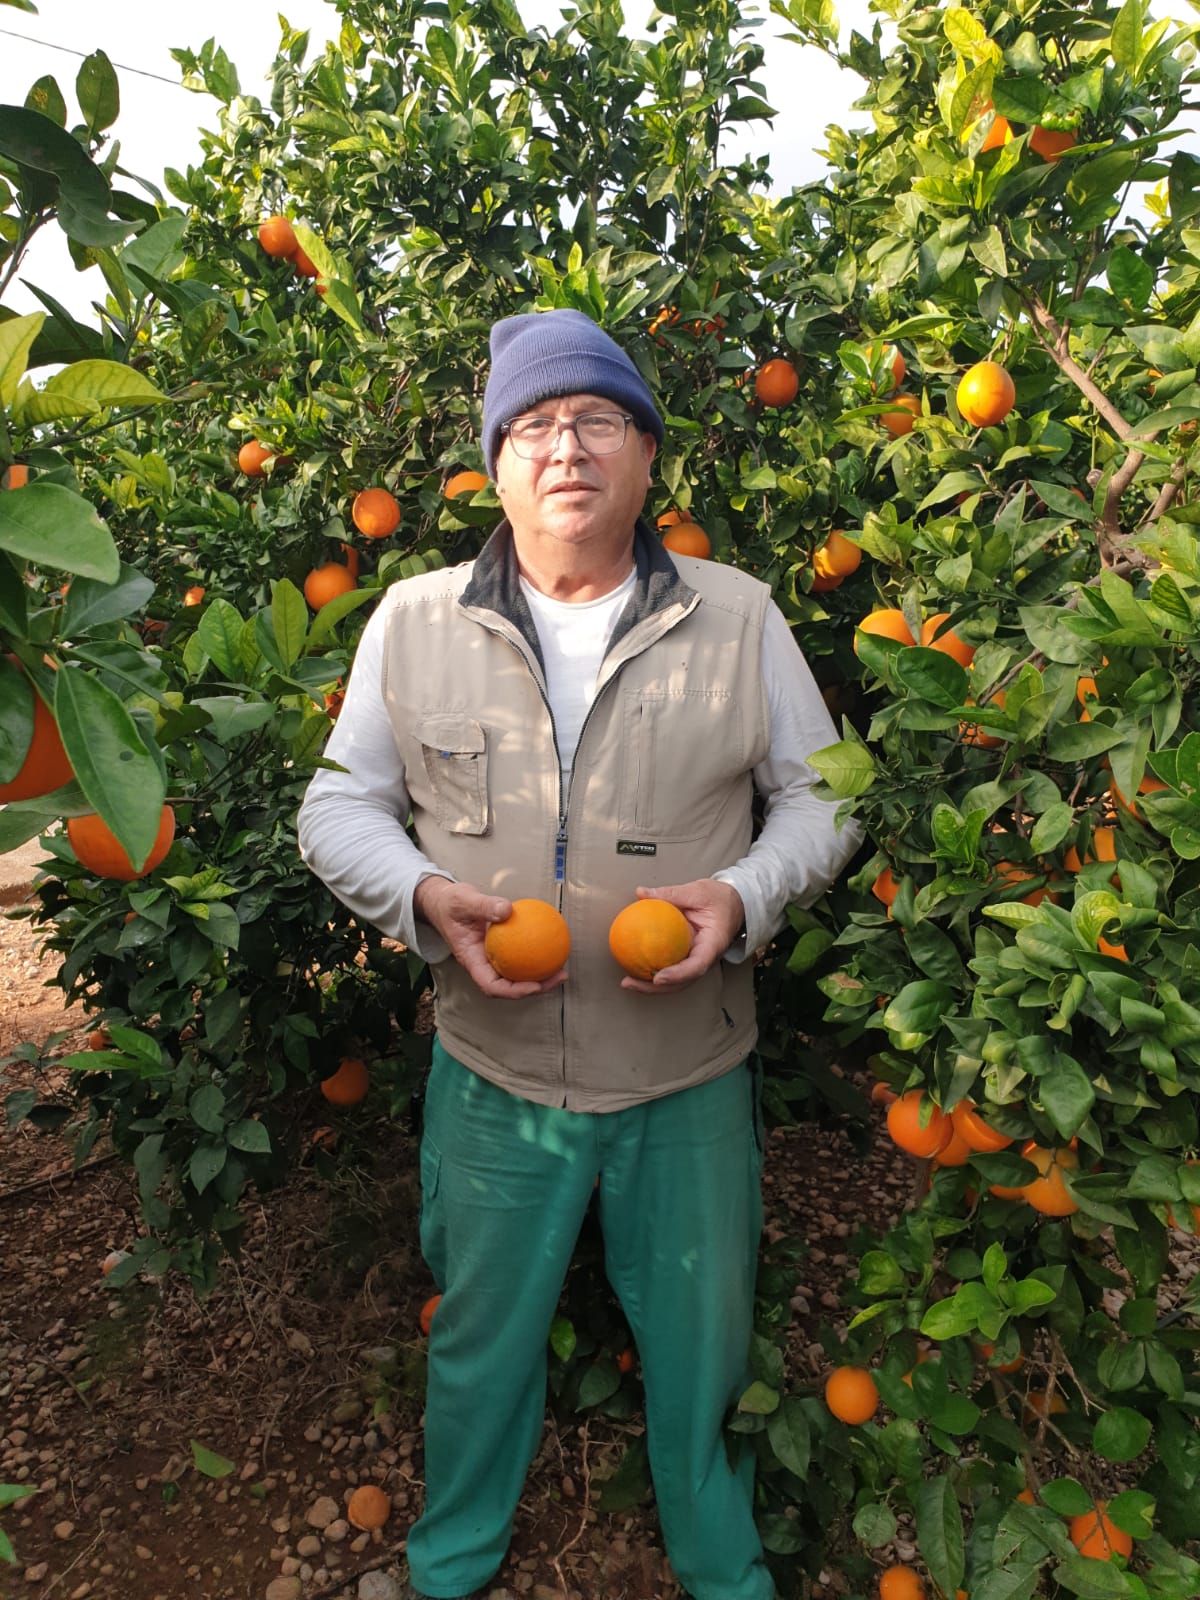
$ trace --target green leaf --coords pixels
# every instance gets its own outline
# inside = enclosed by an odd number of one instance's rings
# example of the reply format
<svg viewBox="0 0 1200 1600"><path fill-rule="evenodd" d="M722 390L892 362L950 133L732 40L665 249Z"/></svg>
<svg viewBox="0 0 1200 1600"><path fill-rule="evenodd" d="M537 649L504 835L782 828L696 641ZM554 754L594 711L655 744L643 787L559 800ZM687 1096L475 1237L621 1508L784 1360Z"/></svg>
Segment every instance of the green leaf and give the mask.
<svg viewBox="0 0 1200 1600"><path fill-rule="evenodd" d="M1109 1561L1087 1558L1072 1554L1062 1559L1055 1569L1055 1580L1059 1585L1086 1600L1120 1600L1135 1593L1128 1576L1120 1571Z"/></svg>
<svg viewBox="0 0 1200 1600"><path fill-rule="evenodd" d="M0 322L0 409L11 407L26 368L30 351L45 321L44 313L32 313Z"/></svg>
<svg viewBox="0 0 1200 1600"><path fill-rule="evenodd" d="M53 570L79 574L106 584L116 583L120 574L120 561L109 530L86 499L55 482L35 481L18 491L0 494L0 549Z"/></svg>
<svg viewBox="0 0 1200 1600"><path fill-rule="evenodd" d="M25 672L6 657L0 656L0 782L9 783L16 777L26 759L34 733L36 692Z"/></svg>
<svg viewBox="0 0 1200 1600"><path fill-rule="evenodd" d="M134 865L139 867L150 853L159 825L166 786L157 761L146 746L123 702L98 677L68 666L56 672L54 710L65 747L83 794L112 830Z"/></svg>
<svg viewBox="0 0 1200 1600"><path fill-rule="evenodd" d="M574 1325L570 1320L560 1314L556 1314L552 1323L549 1336L550 1347L563 1363L570 1360L576 1348L577 1337Z"/></svg>
<svg viewBox="0 0 1200 1600"><path fill-rule="evenodd" d="M801 1400L794 1397L786 1397L780 1406L770 1417L767 1426L767 1438L778 1461L798 1478L803 1479L808 1475L811 1448L809 1424Z"/></svg>
<svg viewBox="0 0 1200 1600"><path fill-rule="evenodd" d="M201 1474L212 1479L219 1479L229 1476L235 1469L235 1462L217 1454L193 1439L191 1446L194 1465Z"/></svg>
<svg viewBox="0 0 1200 1600"><path fill-rule="evenodd" d="M189 1111L193 1121L204 1131L219 1135L223 1133L225 1128L224 1110L226 1097L219 1087L213 1084L206 1084L195 1091L190 1098Z"/></svg>
<svg viewBox="0 0 1200 1600"><path fill-rule="evenodd" d="M1145 12L1144 0L1126 0L1113 24L1110 42L1110 48L1114 64L1135 78L1141 59Z"/></svg>
<svg viewBox="0 0 1200 1600"><path fill-rule="evenodd" d="M39 392L23 388L14 407L14 418L20 426L30 426L66 417L92 415L102 410L117 407L167 404L169 398L142 374L119 362L97 359L85 359L72 364L50 378Z"/></svg>
<svg viewBox="0 0 1200 1600"><path fill-rule="evenodd" d="M1093 1508L1094 1502L1092 1494L1076 1479L1068 1477L1048 1481L1040 1491L1040 1500L1058 1515L1064 1517L1083 1515Z"/></svg>
<svg viewBox="0 0 1200 1600"><path fill-rule="evenodd" d="M760 1381L755 1380L743 1393L738 1401L737 1410L742 1413L759 1416L768 1416L775 1412L780 1404L780 1396L777 1390Z"/></svg>
<svg viewBox="0 0 1200 1600"><path fill-rule="evenodd" d="M883 1011L883 1022L898 1049L913 1051L936 1032L953 1001L953 992L946 984L931 980L918 980L905 985Z"/></svg>
<svg viewBox="0 0 1200 1600"><path fill-rule="evenodd" d="M48 117L37 111L3 104L0 108L0 154L37 173L45 175L48 198L52 204L56 194L61 215L64 205L73 216L102 223L108 213L111 197L107 181L78 141Z"/></svg>
<svg viewBox="0 0 1200 1600"><path fill-rule="evenodd" d="M970 680L962 666L943 651L916 645L900 651L894 662L894 672L899 682L926 701L945 710L960 706L970 693Z"/></svg>
<svg viewBox="0 0 1200 1600"><path fill-rule="evenodd" d="M580 1411L601 1405L615 1394L620 1385L620 1373L614 1361L602 1359L591 1364L584 1373L579 1385L575 1410Z"/></svg>
<svg viewBox="0 0 1200 1600"><path fill-rule="evenodd" d="M122 563L116 583L106 584L93 579L77 576L71 583L63 615L62 628L64 636L73 637L87 629L106 623L126 618L143 609L153 594L155 586L153 581L135 568Z"/></svg>
<svg viewBox="0 0 1200 1600"><path fill-rule="evenodd" d="M931 1576L942 1592L952 1594L960 1586L964 1573L964 1536L961 1510L949 1473L922 1481L916 1493L915 1510L918 1542Z"/></svg>
<svg viewBox="0 0 1200 1600"><path fill-rule="evenodd" d="M1153 1431L1150 1419L1126 1407L1113 1407L1099 1418L1093 1432L1093 1445L1098 1454L1108 1461L1123 1462L1135 1459L1148 1445Z"/></svg>
<svg viewBox="0 0 1200 1600"><path fill-rule="evenodd" d="M860 1507L854 1516L852 1526L857 1537L869 1548L878 1548L889 1543L895 1537L898 1526L895 1515L886 1503L870 1503Z"/></svg>
<svg viewBox="0 0 1200 1600"><path fill-rule="evenodd" d="M992 95L995 111L1009 120L1024 124L1035 124L1040 123L1049 98L1049 88L1043 78L1028 76L1014 78L1008 77L998 77L993 81Z"/></svg>
<svg viewBox="0 0 1200 1600"><path fill-rule="evenodd" d="M649 1492L651 1485L647 1444L643 1435L633 1441L623 1455L616 1469L609 1477L593 1481L593 1485L599 1484L597 1507L601 1512L608 1514L626 1511L642 1503Z"/></svg>
<svg viewBox="0 0 1200 1600"><path fill-rule="evenodd" d="M824 780L839 798L853 798L867 791L875 781L876 773L874 761L869 751L857 741L842 741L836 744L825 747L807 756L807 762Z"/></svg>
<svg viewBox="0 0 1200 1600"><path fill-rule="evenodd" d="M1119 246L1110 253L1108 265L1108 281L1113 294L1119 299L1129 302L1138 310L1143 310L1148 304L1154 285L1154 272L1150 265L1140 256L1126 246Z"/></svg>
<svg viewBox="0 0 1200 1600"><path fill-rule="evenodd" d="M228 1130L227 1137L231 1147L252 1154L269 1154L271 1149L271 1139L267 1129L258 1119L246 1118L232 1125Z"/></svg>
<svg viewBox="0 0 1200 1600"><path fill-rule="evenodd" d="M1058 1133L1065 1139L1073 1137L1079 1130L1095 1102L1095 1091L1091 1080L1078 1062L1059 1051L1055 1055L1053 1068L1041 1078L1040 1095L1045 1108Z"/></svg>
<svg viewBox="0 0 1200 1600"><path fill-rule="evenodd" d="M91 135L111 126L118 116L120 107L119 87L116 74L109 59L103 50L97 49L82 64L76 77L76 96Z"/></svg>
<svg viewBox="0 0 1200 1600"><path fill-rule="evenodd" d="M216 1145L203 1143L196 1146L187 1165L188 1175L198 1194L202 1194L224 1168L227 1158L227 1147L223 1144Z"/></svg>
<svg viewBox="0 0 1200 1600"><path fill-rule="evenodd" d="M271 618L273 635L281 664L285 670L290 669L303 653L308 623L308 608L301 591L287 578L272 583Z"/></svg>
<svg viewBox="0 0 1200 1600"><path fill-rule="evenodd" d="M227 680L242 681L241 639L244 621L237 609L228 601L218 598L205 607L196 631L199 641L208 657Z"/></svg>

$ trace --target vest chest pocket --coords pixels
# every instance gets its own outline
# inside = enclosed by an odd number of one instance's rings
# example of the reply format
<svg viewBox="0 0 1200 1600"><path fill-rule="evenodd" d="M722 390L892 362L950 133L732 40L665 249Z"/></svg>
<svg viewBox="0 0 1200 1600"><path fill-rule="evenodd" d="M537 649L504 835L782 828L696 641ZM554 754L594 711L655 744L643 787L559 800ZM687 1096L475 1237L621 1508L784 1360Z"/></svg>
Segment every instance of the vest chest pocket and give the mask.
<svg viewBox="0 0 1200 1600"><path fill-rule="evenodd" d="M448 832L471 835L485 835L489 827L487 773L488 763L486 730L477 720L457 714L437 714L422 718L413 730L421 748L424 767L437 824Z"/></svg>
<svg viewBox="0 0 1200 1600"><path fill-rule="evenodd" d="M641 691L625 690L622 712L622 768L618 813L619 827L637 837L664 840L687 840L705 836L730 799L731 789L747 770L741 715L736 700L726 691Z"/></svg>

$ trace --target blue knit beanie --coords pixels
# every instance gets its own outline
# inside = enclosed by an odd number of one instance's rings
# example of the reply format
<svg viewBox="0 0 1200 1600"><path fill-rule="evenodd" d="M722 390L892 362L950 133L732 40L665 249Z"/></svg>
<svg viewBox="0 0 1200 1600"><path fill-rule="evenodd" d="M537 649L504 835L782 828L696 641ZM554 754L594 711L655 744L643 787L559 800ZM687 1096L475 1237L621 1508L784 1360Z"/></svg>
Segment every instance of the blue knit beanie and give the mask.
<svg viewBox="0 0 1200 1600"><path fill-rule="evenodd" d="M503 425L543 400L581 392L603 396L630 411L642 429L650 432L661 445L664 429L649 389L627 354L585 314L569 308L539 313L520 314L494 323L490 334L491 368L484 395L483 448L489 474L494 478Z"/></svg>

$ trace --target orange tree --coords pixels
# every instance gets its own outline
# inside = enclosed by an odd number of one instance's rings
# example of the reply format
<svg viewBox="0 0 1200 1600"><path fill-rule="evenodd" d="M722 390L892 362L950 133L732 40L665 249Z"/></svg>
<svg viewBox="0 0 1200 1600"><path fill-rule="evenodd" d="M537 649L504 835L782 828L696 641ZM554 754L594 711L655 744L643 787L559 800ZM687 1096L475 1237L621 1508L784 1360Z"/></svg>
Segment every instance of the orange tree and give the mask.
<svg viewBox="0 0 1200 1600"><path fill-rule="evenodd" d="M754 78L762 51L728 0L664 3L662 34L633 41L612 5L592 0L555 34L528 33L508 4L388 7L343 0L339 43L306 68L304 36L285 30L267 106L244 94L215 43L178 59L224 106L218 128L156 209L157 257L110 254L111 317L137 313L139 371L193 405L124 419L72 442L72 464L131 565L157 585L146 616L103 623L143 664L109 684L156 751L181 823L170 856L132 886L92 876L61 840L41 901L71 989L103 1008L115 1045L77 1077L95 1129L110 1125L141 1176L146 1235L120 1273L179 1264L203 1287L237 1234L244 1185L278 1179L295 1153L305 1092L366 1040L398 1105L412 1076L412 971L309 881L293 845L294 812L369 602L396 577L472 554L497 514L490 490L447 498L448 479L474 468L489 322L531 306L581 306L622 338L658 393L670 425L650 511L699 521L720 560L741 562L770 583L843 726L841 742L813 757L833 796L855 803L872 837L861 872L788 929L762 962L763 1040L775 1109L821 1088L846 1110L862 1104L827 1057L865 1049L895 1089L922 1090L992 1148L943 1149L927 1198L863 1254L829 1366L872 1366L883 1418L845 1424L784 1378L788 1259L766 1262L755 1380L731 1416L732 1446L757 1452L762 1535L787 1591L834 1546L860 1594L901 1524L939 1591L996 1600L1040 1593L1194 1595L1197 1477L1194 1299L1165 1304L1170 1222L1189 1228L1196 1187L1196 623L1199 580L1188 497L1196 404L1195 158L1173 143L1189 86L1190 36L1124 9L888 6L898 43L855 37L840 55L827 7L781 4L793 32L863 79L870 132L831 131L823 183L771 200L763 162L722 163L728 126L769 113ZM567 1403L627 1411L619 1320L555 1324L556 1388ZM400 502L398 529L368 543L351 526L355 496L375 486ZM1064 1517L1092 1518L1098 1501L1133 1553L1077 1551ZM269 254L257 230L282 214L302 255ZM304 609L308 576L325 563L329 605ZM612 1496L638 1492L636 1459ZM1122 215L1136 190L1148 224Z"/></svg>

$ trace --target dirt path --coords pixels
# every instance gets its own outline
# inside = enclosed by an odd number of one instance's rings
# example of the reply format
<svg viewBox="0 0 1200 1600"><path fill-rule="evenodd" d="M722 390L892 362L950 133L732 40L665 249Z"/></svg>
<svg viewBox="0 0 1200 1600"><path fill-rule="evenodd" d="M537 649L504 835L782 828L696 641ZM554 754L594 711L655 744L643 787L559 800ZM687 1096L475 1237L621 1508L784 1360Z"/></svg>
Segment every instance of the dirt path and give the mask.
<svg viewBox="0 0 1200 1600"><path fill-rule="evenodd" d="M433 1287L413 1240L417 1201L413 1139L368 1108L346 1118L339 1171L318 1175L311 1164L252 1208L243 1255L204 1304L184 1286L136 1282L121 1293L108 1289L100 1264L139 1232L135 1199L123 1167L97 1146L85 1171L71 1175L68 1137L0 1125L0 1481L33 1484L39 1493L2 1514L20 1564L0 1570L0 1594L19 1600L392 1600L403 1574L403 1539L422 1497L420 1419L425 1354L417 1312ZM612 1471L641 1422L557 1421L548 1414L545 1436L521 1505L513 1548L491 1591L496 1600L677 1600L651 1506L609 1516L589 1505L588 1487ZM902 1204L906 1177L886 1150L864 1163L841 1136L804 1128L771 1135L765 1184L771 1238L796 1233L810 1241L803 1291L796 1296L791 1358L798 1377L814 1380L826 1364L815 1326L836 1311L852 1228ZM84 1019L64 1013L28 921L5 921L0 956L0 1057L66 1029L57 1054L83 1048ZM385 1531L362 1535L344 1520L345 1501L355 1485L378 1482L391 1498L393 1513ZM4 1069L0 1096L35 1079L19 1062ZM197 1449L229 1464L220 1478L197 1468Z"/></svg>

